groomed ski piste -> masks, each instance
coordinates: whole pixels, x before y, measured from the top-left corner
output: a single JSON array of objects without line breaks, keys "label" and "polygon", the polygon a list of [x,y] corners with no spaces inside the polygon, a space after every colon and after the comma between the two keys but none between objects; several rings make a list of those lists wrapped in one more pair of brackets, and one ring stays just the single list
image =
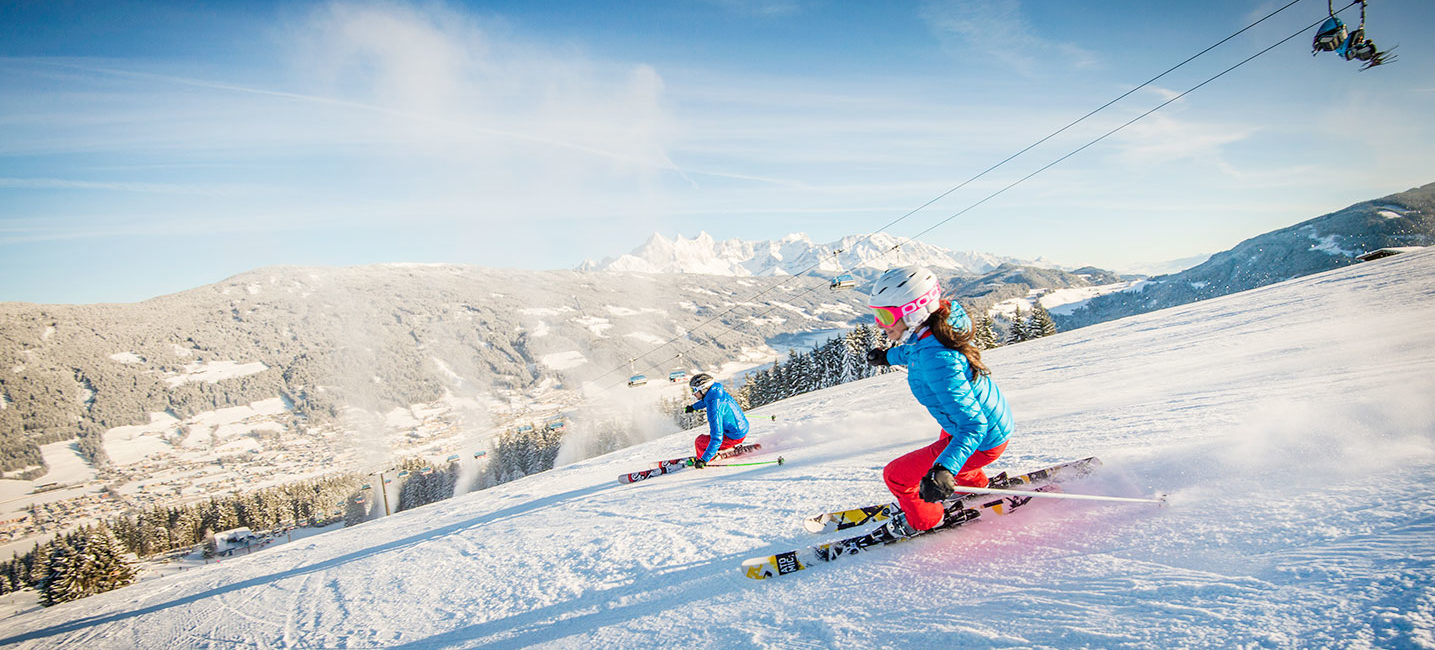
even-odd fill
[{"label": "groomed ski piste", "polygon": [[0,645],[32,648],[321,647],[557,647],[808,648],[831,647],[1268,647],[1435,647],[1435,250],[1407,254],[990,351],[986,357],[1013,406],[1018,429],[996,470],[1023,470],[1095,454],[1105,465],[1064,491],[1123,496],[1169,495],[1169,506],[1052,500],[773,580],[748,580],[739,569],[744,559],[829,540],[803,531],[802,518],[827,510],[889,501],[879,474],[886,461],[935,439],[937,425],[912,399],[900,373],[788,399],[751,414],[761,452],[744,460],[787,459],[783,465],[685,470],[627,486],[615,477],[691,451],[690,431],[369,523],[6,620]]}]

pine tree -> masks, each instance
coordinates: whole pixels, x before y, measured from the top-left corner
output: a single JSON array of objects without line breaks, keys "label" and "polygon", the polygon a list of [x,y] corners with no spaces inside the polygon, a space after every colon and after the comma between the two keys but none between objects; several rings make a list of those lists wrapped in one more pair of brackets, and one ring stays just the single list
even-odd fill
[{"label": "pine tree", "polygon": [[1039,299],[1034,300],[1032,313],[1027,322],[1026,330],[1029,337],[1036,338],[1053,335],[1057,333],[1057,328],[1050,314],[1041,304]]},{"label": "pine tree", "polygon": [[977,323],[974,333],[975,339],[975,343],[979,348],[984,350],[994,348],[1000,345],[997,335],[994,328],[992,317],[984,315]]},{"label": "pine tree", "polygon": [[84,593],[77,566],[78,562],[75,550],[64,544],[59,544],[52,549],[46,568],[46,575],[40,586],[40,603],[47,607],[83,597],[88,594]]},{"label": "pine tree", "polygon": [[344,527],[353,526],[367,521],[371,504],[366,496],[363,503],[358,503],[355,499],[360,497],[361,493],[357,493],[347,500],[344,513]]},{"label": "pine tree", "polygon": [[[738,387],[738,392],[732,394],[732,399],[736,401],[742,410],[752,410],[752,376],[748,375],[748,380]],[[676,415],[683,419],[676,420],[680,429],[692,429],[694,425],[689,425],[689,422],[696,422],[692,417],[701,413],[688,413],[683,410],[685,403],[677,408]],[[707,422],[707,416],[702,414],[702,423]]]},{"label": "pine tree", "polygon": [[1026,320],[1020,307],[1017,307],[1015,314],[1012,319],[1010,332],[1006,341],[1008,345],[1025,341],[1029,339],[1026,326]]},{"label": "pine tree", "polygon": [[794,396],[802,393],[807,382],[806,371],[806,366],[803,355],[799,354],[795,349],[789,349],[787,361],[783,366],[783,373],[784,383],[782,393],[784,398]]},{"label": "pine tree", "polygon": [[91,593],[99,593],[125,586],[133,582],[137,572],[124,557],[117,541],[107,527],[100,525],[94,528],[86,538],[86,555],[93,559],[92,575],[84,576],[88,580],[94,580]]},{"label": "pine tree", "polygon": [[865,324],[855,329],[844,338],[843,357],[843,382],[855,381],[865,377],[869,366],[865,357],[866,351],[866,346],[862,339],[862,332],[865,328]]},{"label": "pine tree", "polygon": [[26,579],[27,584],[39,590],[44,583],[49,573],[49,562],[53,549],[52,543],[38,544],[30,555],[31,559],[29,565],[30,570]]}]

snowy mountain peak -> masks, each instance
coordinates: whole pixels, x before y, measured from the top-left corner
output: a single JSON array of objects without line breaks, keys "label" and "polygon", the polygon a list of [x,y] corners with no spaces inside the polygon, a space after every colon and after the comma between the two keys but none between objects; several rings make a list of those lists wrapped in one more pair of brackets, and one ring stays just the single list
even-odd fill
[{"label": "snowy mountain peak", "polygon": [[690,273],[735,276],[769,276],[811,273],[826,275],[845,272],[880,271],[892,266],[917,264],[937,269],[970,273],[985,273],[1005,263],[1045,266],[1050,265],[978,252],[956,252],[919,241],[906,241],[888,232],[846,236],[835,242],[816,244],[806,233],[792,233],[773,241],[717,240],[704,231],[691,239],[679,235],[670,241],[658,232],[630,253],[598,262],[585,261],[578,269],[654,273]]}]

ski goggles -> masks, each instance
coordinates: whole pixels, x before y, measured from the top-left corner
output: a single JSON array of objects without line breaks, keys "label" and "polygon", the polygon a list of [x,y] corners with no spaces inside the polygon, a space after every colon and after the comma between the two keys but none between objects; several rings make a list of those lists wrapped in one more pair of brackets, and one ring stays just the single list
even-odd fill
[{"label": "ski goggles", "polygon": [[897,320],[901,318],[900,309],[895,307],[869,307],[873,310],[876,322],[882,327],[890,327],[894,325]]},{"label": "ski goggles", "polygon": [[883,327],[890,327],[907,315],[918,311],[940,300],[941,291],[939,286],[935,285],[917,299],[900,306],[869,306],[873,311],[876,322]]}]

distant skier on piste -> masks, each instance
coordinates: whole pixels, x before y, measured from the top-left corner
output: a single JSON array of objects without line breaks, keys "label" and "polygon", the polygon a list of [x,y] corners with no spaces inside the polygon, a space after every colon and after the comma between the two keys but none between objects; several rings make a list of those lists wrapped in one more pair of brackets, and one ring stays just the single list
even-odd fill
[{"label": "distant skier on piste", "polygon": [[941,502],[951,496],[958,486],[986,487],[989,481],[981,469],[1002,455],[1014,425],[1009,406],[981,360],[970,319],[962,307],[941,299],[941,290],[935,274],[922,266],[906,266],[886,270],[873,286],[868,303],[886,336],[898,345],[888,349],[872,349],[867,355],[871,365],[907,365],[908,383],[913,395],[943,427],[937,442],[892,460],[884,469],[884,480],[905,514],[908,526],[921,532],[941,524],[945,512]]},{"label": "distant skier on piste", "polygon": [[691,413],[701,409],[705,410],[710,433],[697,436],[694,442],[696,454],[692,467],[703,468],[719,451],[729,449],[741,443],[749,432],[749,423],[741,408],[720,383],[716,382],[710,374],[698,373],[689,380],[689,388],[698,401],[686,407],[684,411]]}]

